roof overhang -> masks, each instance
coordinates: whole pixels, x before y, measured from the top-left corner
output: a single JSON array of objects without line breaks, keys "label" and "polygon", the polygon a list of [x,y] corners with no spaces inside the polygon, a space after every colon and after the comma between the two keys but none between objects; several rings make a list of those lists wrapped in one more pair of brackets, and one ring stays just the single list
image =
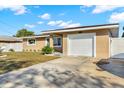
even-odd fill
[{"label": "roof overhang", "polygon": [[21,38],[11,37],[3,37],[5,38],[0,38],[0,42],[22,42],[22,39]]},{"label": "roof overhang", "polygon": [[94,30],[105,29],[115,29],[113,28],[118,29],[119,28],[119,24],[110,24],[106,25],[97,25],[99,26],[95,25],[97,26],[93,26],[79,27],[80,28],[77,27],[72,29],[71,27],[71,29],[67,28],[69,29],[64,28],[66,29],[62,29],[58,30],[60,29],[56,30],[44,31],[43,30],[42,34],[46,34],[55,33],[62,33],[69,32],[82,31]]},{"label": "roof overhang", "polygon": [[25,39],[36,38],[42,38],[49,37],[49,35],[40,35],[42,36],[38,35],[40,36],[32,36],[22,37],[20,38]]},{"label": "roof overhang", "polygon": [[0,40],[0,42],[22,42],[22,40]]}]

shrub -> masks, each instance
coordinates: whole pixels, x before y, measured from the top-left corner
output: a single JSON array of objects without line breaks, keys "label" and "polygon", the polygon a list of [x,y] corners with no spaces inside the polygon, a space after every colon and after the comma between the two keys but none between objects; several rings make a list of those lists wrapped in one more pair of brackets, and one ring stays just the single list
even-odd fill
[{"label": "shrub", "polygon": [[37,52],[37,50],[32,50],[35,52]]},{"label": "shrub", "polygon": [[10,52],[15,52],[15,50],[13,49],[9,49]]},{"label": "shrub", "polygon": [[30,52],[32,52],[32,49],[30,49]]},{"label": "shrub", "polygon": [[54,49],[49,46],[44,46],[46,47],[42,48],[42,54],[52,54],[54,50]]}]

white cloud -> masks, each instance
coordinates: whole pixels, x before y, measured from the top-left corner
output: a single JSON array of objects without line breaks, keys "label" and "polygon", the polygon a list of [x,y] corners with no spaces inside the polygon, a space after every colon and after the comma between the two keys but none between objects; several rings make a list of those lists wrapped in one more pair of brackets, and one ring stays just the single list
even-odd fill
[{"label": "white cloud", "polygon": [[24,26],[28,28],[33,28],[39,25],[43,24],[43,22],[41,21],[39,21],[33,24],[25,24]]},{"label": "white cloud", "polygon": [[56,26],[65,28],[70,27],[75,27],[80,26],[80,23],[72,23],[72,20],[68,21],[65,21],[59,20],[57,21],[52,21],[48,22],[48,25],[51,26]]},{"label": "white cloud", "polygon": [[94,5],[83,5],[86,7],[92,7]]},{"label": "white cloud", "polygon": [[80,6],[80,11],[84,13],[85,11],[84,7],[82,6]]},{"label": "white cloud", "polygon": [[43,19],[47,20],[51,18],[51,15],[47,13],[44,14],[37,17],[39,17]]},{"label": "white cloud", "polygon": [[68,27],[72,22],[72,20],[65,22],[64,21],[58,26],[61,27]]},{"label": "white cloud", "polygon": [[66,27],[77,27],[81,25],[80,23],[73,23],[71,24],[70,24]]},{"label": "white cloud", "polygon": [[49,21],[48,24],[50,26],[55,26],[56,25],[56,21]]},{"label": "white cloud", "polygon": [[21,5],[17,6],[11,6],[4,5],[0,6],[0,11],[7,9],[8,9],[14,12],[15,15],[21,15],[27,13],[27,8],[26,7]]},{"label": "white cloud", "polygon": [[96,8],[94,9],[93,9],[92,13],[96,14],[101,13],[108,11],[111,11],[118,8],[124,7],[124,6],[120,6],[110,5],[99,5],[94,7]]},{"label": "white cloud", "polygon": [[40,8],[40,6],[39,5],[35,5],[34,8]]},{"label": "white cloud", "polygon": [[23,26],[30,28],[34,28],[36,26],[33,24],[26,24]]},{"label": "white cloud", "polygon": [[124,12],[120,12],[122,13],[114,13],[110,16],[109,21],[111,23],[118,22],[122,22],[123,21],[124,23]]},{"label": "white cloud", "polygon": [[37,24],[43,24],[43,22],[42,21],[38,21]]},{"label": "white cloud", "polygon": [[63,16],[65,15],[65,13],[61,13],[58,15]]},{"label": "white cloud", "polygon": [[50,26],[54,26],[59,25],[64,22],[61,20],[57,21],[49,21],[48,24]]},{"label": "white cloud", "polygon": [[94,6],[92,5],[83,5],[81,6],[80,7],[80,11],[84,13],[85,12],[87,11],[87,8]]}]

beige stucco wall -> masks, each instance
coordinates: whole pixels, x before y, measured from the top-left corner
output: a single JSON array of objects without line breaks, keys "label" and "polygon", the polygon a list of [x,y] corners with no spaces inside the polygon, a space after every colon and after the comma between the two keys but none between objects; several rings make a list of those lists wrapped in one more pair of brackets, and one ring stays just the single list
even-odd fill
[{"label": "beige stucco wall", "polygon": [[63,54],[66,55],[67,55],[67,50],[68,52],[67,47],[67,33],[63,33],[63,37],[62,41],[63,49],[62,47],[63,51]]},{"label": "beige stucco wall", "polygon": [[31,51],[29,52],[38,51],[36,52],[40,51],[41,51],[41,50],[45,45],[45,38],[41,37],[40,38],[36,38],[36,44],[34,45],[28,45],[27,42],[28,39],[24,39],[23,42],[23,50],[28,52]]},{"label": "beige stucco wall", "polygon": [[[108,31],[110,30],[102,29],[104,30],[99,30],[85,31],[80,31],[80,33],[96,33],[96,57],[99,58],[108,58],[109,56],[109,38]],[[63,54],[66,55],[67,55],[67,50],[68,52],[67,45],[67,35],[70,34],[75,34],[78,32],[71,32],[69,33],[62,33],[63,35]]]},{"label": "beige stucco wall", "polygon": [[109,58],[110,57],[109,52],[110,52],[109,47],[110,47],[109,44],[109,36],[107,31],[103,30],[103,31],[98,32],[100,31],[96,32],[96,57],[99,58]]},{"label": "beige stucco wall", "polygon": [[54,48],[53,47],[53,36],[51,34],[49,39],[50,45],[50,47]]}]

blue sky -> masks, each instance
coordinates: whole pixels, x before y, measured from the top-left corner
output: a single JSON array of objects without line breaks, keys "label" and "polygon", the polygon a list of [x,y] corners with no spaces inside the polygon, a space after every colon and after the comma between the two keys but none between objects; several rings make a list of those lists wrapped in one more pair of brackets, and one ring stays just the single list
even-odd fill
[{"label": "blue sky", "polygon": [[38,6],[34,6],[28,5],[30,6],[0,6],[0,35],[12,35],[16,34],[17,30],[24,28],[26,28],[29,30],[33,31],[37,34],[41,34],[41,31],[53,29],[62,28],[79,26],[92,25],[110,23],[120,23],[120,35],[122,34],[123,30],[122,31],[122,27],[124,24],[124,7],[122,6],[91,6],[93,5],[87,6],[88,5],[81,6],[77,5],[73,6],[74,5],[62,6],[55,6],[51,5],[47,6],[43,5]]}]

